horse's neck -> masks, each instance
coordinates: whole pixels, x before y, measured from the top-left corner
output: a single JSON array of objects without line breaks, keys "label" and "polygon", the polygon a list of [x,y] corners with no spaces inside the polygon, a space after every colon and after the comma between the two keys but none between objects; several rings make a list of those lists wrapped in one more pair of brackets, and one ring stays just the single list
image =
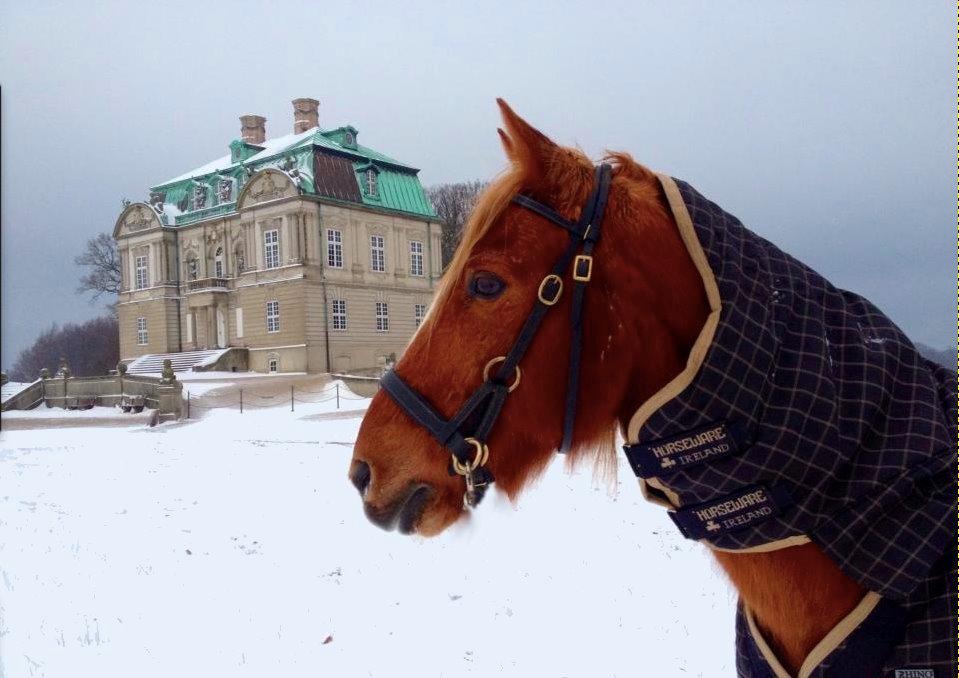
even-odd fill
[{"label": "horse's neck", "polygon": [[[629,308],[610,309],[632,326],[630,334],[642,340],[630,353],[634,356],[624,400],[617,414],[624,429],[641,403],[665,385],[684,368],[689,352],[706,320],[708,307],[702,282],[671,218],[651,218],[636,233],[635,223],[608,229],[613,264],[621,273],[618,282],[644,292],[634,297],[646,300]],[[714,553],[782,663],[793,673],[827,632],[858,603],[864,592],[812,543],[766,553]],[[648,247],[648,243],[656,243],[655,252]]]}]

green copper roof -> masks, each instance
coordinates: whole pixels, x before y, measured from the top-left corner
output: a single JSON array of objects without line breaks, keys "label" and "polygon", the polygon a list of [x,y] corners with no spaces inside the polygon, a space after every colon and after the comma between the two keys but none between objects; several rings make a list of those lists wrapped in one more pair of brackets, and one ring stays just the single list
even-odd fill
[{"label": "green copper roof", "polygon": [[[357,162],[354,166],[354,170],[360,183],[362,199],[364,204],[372,206],[385,207],[428,216],[436,215],[415,174],[397,171],[379,163]],[[376,193],[371,195],[366,189],[366,171],[371,168],[376,172]]]},{"label": "green copper roof", "polygon": [[[229,154],[152,187],[150,202],[157,206],[162,201],[161,219],[170,226],[181,226],[235,211],[235,202],[243,186],[253,174],[267,168],[277,169],[287,174],[302,193],[430,218],[435,218],[435,213],[419,181],[416,168],[356,143],[357,132],[351,125],[327,131],[317,128],[268,140],[256,145],[240,140],[231,142]],[[354,199],[343,201],[341,189],[339,196],[328,193],[326,187],[338,181],[351,181],[346,177],[314,177],[314,153],[331,154],[341,158],[340,162],[352,163],[355,186],[350,185],[348,193]],[[377,175],[376,193],[371,195],[367,191],[365,169],[371,166]],[[322,171],[335,171],[336,166],[326,163]]]}]

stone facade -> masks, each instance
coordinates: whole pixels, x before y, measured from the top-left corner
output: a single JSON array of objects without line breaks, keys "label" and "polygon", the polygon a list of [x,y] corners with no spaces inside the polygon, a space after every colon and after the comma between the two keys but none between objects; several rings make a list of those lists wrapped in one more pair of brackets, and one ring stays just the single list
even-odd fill
[{"label": "stone facade", "polygon": [[142,355],[224,347],[247,347],[251,370],[291,372],[364,371],[381,367],[393,356],[400,356],[428,305],[441,272],[440,225],[432,214],[411,214],[372,205],[350,204],[305,190],[290,173],[272,166],[250,172],[227,209],[219,210],[203,200],[193,206],[204,211],[212,207],[213,214],[181,225],[170,220],[163,200],[129,204],[120,215],[114,231],[122,264],[122,289],[119,295],[120,349],[124,362]]}]

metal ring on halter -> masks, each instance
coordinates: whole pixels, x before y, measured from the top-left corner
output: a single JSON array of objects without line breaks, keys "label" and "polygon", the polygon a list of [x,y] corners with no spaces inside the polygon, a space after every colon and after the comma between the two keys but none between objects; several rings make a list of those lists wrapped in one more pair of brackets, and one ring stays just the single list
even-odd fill
[{"label": "metal ring on halter", "polygon": [[487,462],[489,457],[489,449],[487,445],[472,437],[468,437],[464,440],[474,446],[475,452],[473,460],[468,464],[462,464],[455,455],[451,456],[452,463],[454,470],[460,475],[466,476]]},{"label": "metal ring on halter", "polygon": [[[491,368],[495,365],[506,360],[506,356],[500,356],[490,360],[483,369],[483,377],[484,381],[488,381]],[[512,384],[508,387],[508,392],[512,392],[519,386],[521,379],[521,370],[518,365],[514,367],[515,373],[515,379]]]},{"label": "metal ring on halter", "polygon": [[[553,274],[548,274],[541,282],[538,291],[538,298],[540,302],[547,306],[551,306],[557,303],[562,295],[563,287],[563,281],[560,276]],[[554,283],[558,286],[555,295],[550,299],[544,298],[544,290],[546,286],[550,282]]]}]

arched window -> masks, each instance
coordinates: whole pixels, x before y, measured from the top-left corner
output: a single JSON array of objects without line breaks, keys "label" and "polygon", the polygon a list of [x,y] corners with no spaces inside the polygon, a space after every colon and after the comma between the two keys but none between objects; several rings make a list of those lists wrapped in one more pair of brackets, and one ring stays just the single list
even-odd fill
[{"label": "arched window", "polygon": [[214,260],[214,277],[219,278],[223,278],[225,269],[224,264],[224,253],[222,247],[218,247],[215,253]]}]

